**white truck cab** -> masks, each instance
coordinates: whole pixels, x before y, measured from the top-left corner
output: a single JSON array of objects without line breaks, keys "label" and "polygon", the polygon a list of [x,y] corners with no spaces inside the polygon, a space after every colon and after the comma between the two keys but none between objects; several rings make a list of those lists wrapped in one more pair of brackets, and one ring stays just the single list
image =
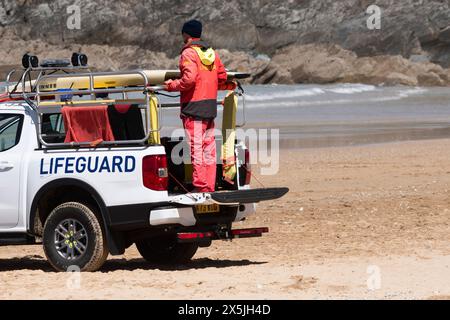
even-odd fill
[{"label": "white truck cab", "polygon": [[[152,109],[152,94],[146,88],[161,82],[151,72],[137,71],[121,73],[96,73],[80,69],[75,66],[26,66],[17,84],[0,98],[0,245],[42,244],[48,260],[56,270],[62,271],[74,265],[85,271],[93,271],[100,268],[109,254],[120,255],[134,243],[143,257],[151,263],[185,263],[191,259],[199,246],[209,246],[213,240],[228,240],[241,237],[261,236],[268,228],[232,229],[233,222],[241,221],[254,212],[256,202],[278,198],[288,192],[287,188],[250,189],[245,160],[237,155],[247,152],[243,143],[236,143],[236,166],[235,184],[225,184],[218,175],[216,193],[189,193],[189,166],[171,162],[170,150],[179,142],[164,137],[152,142],[151,136],[160,129],[156,124],[161,108]],[[140,92],[145,96],[139,103],[145,134],[142,139],[99,143],[68,143],[62,107],[112,105],[132,101],[126,95],[133,91]],[[70,85],[71,101],[61,99],[62,92],[70,86],[61,85],[58,81],[78,78]],[[128,82],[104,87],[102,77]],[[26,75],[37,73],[34,82],[25,83]],[[122,94],[121,99],[108,99],[111,94]],[[141,77],[142,84],[136,85],[136,74]],[[76,102],[76,94],[84,97]],[[83,100],[87,95],[92,100]]]}]

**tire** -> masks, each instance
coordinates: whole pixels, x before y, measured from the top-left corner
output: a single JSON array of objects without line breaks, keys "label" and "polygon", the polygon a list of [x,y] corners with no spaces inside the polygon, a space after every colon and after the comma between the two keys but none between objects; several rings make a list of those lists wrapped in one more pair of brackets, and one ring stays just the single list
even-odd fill
[{"label": "tire", "polygon": [[150,263],[170,265],[184,264],[188,263],[195,254],[199,246],[194,243],[178,243],[175,237],[157,237],[136,242],[136,247],[143,258]]},{"label": "tire", "polygon": [[[49,215],[44,225],[43,236],[43,245],[45,254],[50,264],[58,271],[67,271],[69,267],[76,266],[81,271],[96,271],[101,267],[107,258],[108,254],[108,250],[104,234],[99,221],[94,213],[89,207],[77,202],[67,202],[56,207]],[[75,230],[72,229],[75,224]]]}]

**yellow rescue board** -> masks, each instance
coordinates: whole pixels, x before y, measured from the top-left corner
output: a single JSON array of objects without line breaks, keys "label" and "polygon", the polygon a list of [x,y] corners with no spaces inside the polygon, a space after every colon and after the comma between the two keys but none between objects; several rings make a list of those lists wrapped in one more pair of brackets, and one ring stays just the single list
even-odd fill
[{"label": "yellow rescue board", "polygon": [[161,144],[160,137],[160,133],[158,113],[158,102],[157,98],[153,93],[150,98],[150,126],[151,134],[150,132],[149,143],[152,144]]},{"label": "yellow rescue board", "polygon": [[223,176],[224,180],[230,183],[230,184],[234,184],[234,179],[236,175],[235,154],[236,123],[236,118],[238,102],[238,98],[236,94],[231,90],[226,96],[224,100],[223,107],[222,130],[223,143],[222,146]]}]

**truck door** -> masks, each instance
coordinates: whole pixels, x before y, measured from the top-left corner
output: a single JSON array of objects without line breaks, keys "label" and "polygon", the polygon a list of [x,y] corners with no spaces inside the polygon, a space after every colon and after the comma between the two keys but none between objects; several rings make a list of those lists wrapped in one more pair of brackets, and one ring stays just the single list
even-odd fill
[{"label": "truck door", "polygon": [[12,228],[17,225],[19,216],[20,179],[20,166],[23,153],[19,146],[22,131],[23,121],[23,115],[17,114],[0,114],[0,229]]}]

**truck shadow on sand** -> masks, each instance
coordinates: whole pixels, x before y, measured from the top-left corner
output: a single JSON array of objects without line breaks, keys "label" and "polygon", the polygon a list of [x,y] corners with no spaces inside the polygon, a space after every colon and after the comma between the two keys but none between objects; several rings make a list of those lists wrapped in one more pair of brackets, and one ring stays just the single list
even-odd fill
[{"label": "truck shadow on sand", "polygon": [[[174,266],[170,266],[150,263],[141,258],[132,259],[118,258],[120,259],[114,258],[106,261],[102,267],[98,272],[126,271],[141,270],[181,271],[186,270],[190,270],[210,268],[225,268],[239,266],[244,266],[265,264],[268,262],[262,261],[251,261],[246,259],[240,260],[230,260],[226,259],[222,260],[216,260],[205,258],[194,259],[190,262],[186,264]],[[18,257],[7,259],[0,259],[0,272],[26,270],[35,271],[33,270],[38,270],[46,272],[55,272],[55,271],[45,258],[39,255],[30,255],[22,257]]]},{"label": "truck shadow on sand", "polygon": [[100,271],[105,272],[120,270],[128,270],[128,271],[140,269],[149,270],[178,271],[195,269],[216,268],[225,268],[239,266],[244,266],[264,264],[268,262],[244,260],[216,260],[205,258],[193,259],[190,263],[174,266],[156,264],[152,264],[140,258],[138,259],[132,259],[128,260],[124,259],[112,259],[107,261]]}]

